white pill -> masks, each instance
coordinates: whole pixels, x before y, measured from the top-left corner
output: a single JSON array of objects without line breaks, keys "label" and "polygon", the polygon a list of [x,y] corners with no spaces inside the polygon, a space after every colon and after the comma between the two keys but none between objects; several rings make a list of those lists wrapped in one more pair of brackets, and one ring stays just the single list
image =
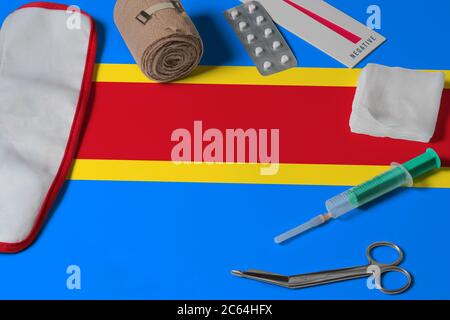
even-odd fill
[{"label": "white pill", "polygon": [[255,48],[255,54],[256,56],[260,56],[263,52],[263,48],[262,47],[259,47]]},{"label": "white pill", "polygon": [[266,28],[264,32],[265,33],[265,37],[268,37],[273,34],[273,30],[270,28]]},{"label": "white pill", "polygon": [[247,27],[247,23],[243,21],[242,20],[239,24],[239,29],[242,31]]},{"label": "white pill", "polygon": [[237,18],[239,16],[239,12],[237,10],[233,10],[232,12],[231,10],[231,16],[233,20]]},{"label": "white pill", "polygon": [[256,5],[255,4],[251,4],[248,6],[248,10],[250,14],[253,14],[256,9]]},{"label": "white pill", "polygon": [[273,44],[273,49],[276,50],[280,48],[281,47],[281,43],[278,41],[274,41]]},{"label": "white pill", "polygon": [[253,34],[249,34],[248,33],[247,38],[248,43],[252,43],[255,39],[255,35]]},{"label": "white pill", "polygon": [[284,54],[281,58],[281,63],[283,64],[287,64],[285,63],[289,62],[290,59],[289,56],[285,55]]},{"label": "white pill", "polygon": [[263,16],[258,16],[256,19],[257,24],[259,25],[265,21],[263,20],[265,20]]},{"label": "white pill", "polygon": [[269,61],[265,61],[263,66],[265,70],[267,70],[271,68],[272,67],[272,63]]}]

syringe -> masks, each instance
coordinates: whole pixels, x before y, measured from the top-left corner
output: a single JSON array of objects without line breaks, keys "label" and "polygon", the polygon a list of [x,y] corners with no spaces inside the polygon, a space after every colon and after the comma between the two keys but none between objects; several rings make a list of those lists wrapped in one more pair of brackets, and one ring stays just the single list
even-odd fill
[{"label": "syringe", "polygon": [[402,186],[412,186],[414,178],[441,167],[441,162],[439,156],[433,149],[429,148],[421,155],[403,164],[393,163],[391,169],[360,185],[354,187],[326,201],[326,205],[327,213],[319,215],[313,218],[305,223],[274,238],[274,241],[279,244],[310,229],[318,226],[328,221],[333,218],[337,218],[352,210],[365,204],[381,196]]}]

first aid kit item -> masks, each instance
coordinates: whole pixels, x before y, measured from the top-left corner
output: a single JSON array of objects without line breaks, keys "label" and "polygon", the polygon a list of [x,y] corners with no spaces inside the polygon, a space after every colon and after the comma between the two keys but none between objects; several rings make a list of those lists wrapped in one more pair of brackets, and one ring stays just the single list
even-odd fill
[{"label": "first aid kit item", "polygon": [[[36,2],[25,5],[9,15],[5,20],[0,31],[0,196],[0,251],[11,253],[23,250],[33,242],[44,223],[61,188],[65,182],[75,156],[85,122],[95,60],[97,41],[94,20],[85,13],[71,10],[68,6],[54,3]],[[74,22],[75,15],[78,22]]]},{"label": "first aid kit item", "polygon": [[[372,52],[385,41],[384,37],[329,4],[325,1],[311,0],[259,0],[265,7],[275,22],[312,45],[323,51],[345,65],[351,68],[355,66]],[[241,0],[241,2],[249,2],[249,0]]]},{"label": "first aid kit item", "polygon": [[297,60],[292,51],[265,9],[258,1],[251,1],[247,3],[225,11],[225,17],[236,33],[247,51],[251,57],[260,73],[265,76],[289,69],[297,66]]},{"label": "first aid kit item", "polygon": [[199,65],[203,52],[203,45],[202,40],[194,24],[184,9],[179,0],[117,0],[114,11],[114,18],[116,25],[135,60],[146,77],[158,82],[171,82],[186,77]]},{"label": "first aid kit item", "polygon": [[441,167],[441,161],[438,155],[433,149],[429,148],[421,155],[403,164],[393,163],[391,169],[360,185],[354,187],[326,201],[327,213],[319,215],[291,230],[282,234],[274,239],[277,244],[281,243],[310,229],[318,226],[332,219],[335,219],[392,191],[400,187],[413,185],[413,180],[423,175]]},{"label": "first aid kit item", "polygon": [[[259,281],[291,289],[298,289],[337,282],[347,280],[369,277],[373,277],[375,269],[379,271],[380,280],[376,288],[386,294],[398,294],[407,290],[411,285],[413,280],[411,274],[406,270],[398,266],[403,260],[404,254],[400,247],[393,243],[384,241],[373,243],[366,248],[366,256],[368,260],[368,264],[360,266],[350,267],[304,274],[289,276],[258,270],[251,270],[245,271],[233,270],[231,273],[236,276]],[[388,247],[397,251],[397,259],[393,262],[383,263],[376,260],[373,254],[374,249],[382,247]],[[388,273],[397,273],[407,279],[404,285],[394,289],[383,287],[382,277]]]},{"label": "first aid kit item", "polygon": [[399,68],[393,68],[369,63],[361,72],[354,100],[349,124],[352,132],[379,137],[386,137],[423,142],[429,142],[434,134],[440,107],[442,95],[445,83],[445,76],[443,72],[428,72]]}]

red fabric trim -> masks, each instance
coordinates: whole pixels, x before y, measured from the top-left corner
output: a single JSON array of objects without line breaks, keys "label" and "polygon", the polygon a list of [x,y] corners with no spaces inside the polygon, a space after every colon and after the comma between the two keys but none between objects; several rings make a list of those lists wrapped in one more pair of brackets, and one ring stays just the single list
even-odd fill
[{"label": "red fabric trim", "polygon": [[[70,169],[79,144],[81,139],[80,135],[82,131],[87,109],[92,82],[92,76],[94,68],[97,46],[97,35],[95,23],[91,16],[84,12],[80,12],[88,17],[91,23],[91,32],[89,41],[85,67],[79,98],[71,130],[62,162],[53,182],[49,189],[37,216],[30,234],[23,240],[17,243],[0,243],[0,252],[9,253],[16,253],[25,249],[33,243],[40,231],[57,196],[65,181]],[[61,4],[42,2],[33,2],[20,7],[18,10],[25,8],[41,8],[53,10],[67,10],[69,6]]]},{"label": "red fabric trim", "polygon": [[25,8],[41,8],[57,10],[67,10],[67,9],[69,6],[62,4],[45,2],[35,1],[37,2],[33,2],[26,4],[25,4],[18,8],[18,10]]}]

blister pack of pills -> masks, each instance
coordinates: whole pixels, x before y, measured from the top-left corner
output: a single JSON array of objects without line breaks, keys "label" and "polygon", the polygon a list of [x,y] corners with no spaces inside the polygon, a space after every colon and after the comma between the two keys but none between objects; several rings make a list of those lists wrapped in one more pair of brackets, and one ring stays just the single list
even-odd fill
[{"label": "blister pack of pills", "polygon": [[297,66],[297,60],[292,51],[274,23],[265,8],[257,1],[251,1],[226,11],[225,14],[226,19],[233,28],[244,46],[250,55],[260,73],[265,76],[289,69]]}]

